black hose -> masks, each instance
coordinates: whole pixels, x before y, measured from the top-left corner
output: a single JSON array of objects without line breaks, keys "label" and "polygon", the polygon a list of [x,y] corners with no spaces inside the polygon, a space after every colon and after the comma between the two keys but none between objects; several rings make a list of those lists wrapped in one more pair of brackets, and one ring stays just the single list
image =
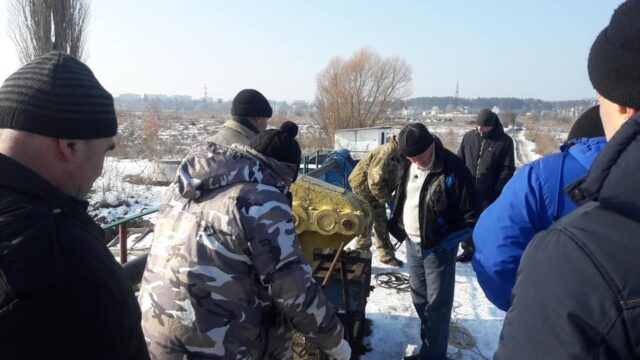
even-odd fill
[{"label": "black hose", "polygon": [[377,285],[383,288],[394,289],[401,292],[406,292],[410,291],[409,277],[407,274],[396,272],[382,272],[384,273],[379,273],[374,276]]}]

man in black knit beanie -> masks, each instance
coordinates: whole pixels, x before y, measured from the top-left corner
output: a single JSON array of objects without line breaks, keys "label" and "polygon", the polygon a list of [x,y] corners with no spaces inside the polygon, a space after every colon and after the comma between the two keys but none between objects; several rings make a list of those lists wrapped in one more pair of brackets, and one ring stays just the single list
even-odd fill
[{"label": "man in black knit beanie", "polygon": [[141,313],[128,279],[105,245],[104,233],[87,213],[87,202],[83,200],[102,171],[103,161],[107,152],[113,149],[117,123],[112,96],[104,89],[87,66],[75,58],[60,52],[51,52],[25,65],[6,79],[0,90],[0,339],[1,358],[9,359],[35,359],[54,358],[77,359],[149,359],[140,323]]},{"label": "man in black knit beanie", "polygon": [[400,242],[405,242],[412,303],[421,322],[420,338],[422,343],[418,353],[404,358],[410,360],[435,359],[446,359],[451,316],[454,298],[456,259],[459,243],[463,240],[469,238],[480,213],[480,202],[475,189],[473,177],[462,160],[449,150],[420,123],[411,123],[403,128],[398,135],[398,150],[403,159],[399,166],[399,179],[394,198],[392,216],[388,223],[389,232]]},{"label": "man in black knit beanie", "polygon": [[235,143],[243,145],[248,145],[256,136],[267,128],[269,118],[272,117],[273,112],[269,102],[263,94],[256,90],[252,89],[244,89],[233,98],[231,111],[232,119],[226,122],[221,130],[209,139],[208,141],[221,145],[231,145]]}]

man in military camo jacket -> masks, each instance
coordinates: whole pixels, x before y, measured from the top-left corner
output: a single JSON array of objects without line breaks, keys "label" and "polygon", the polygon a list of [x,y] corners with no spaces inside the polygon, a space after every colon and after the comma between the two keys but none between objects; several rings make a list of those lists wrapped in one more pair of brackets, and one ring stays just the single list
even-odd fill
[{"label": "man in military camo jacket", "polygon": [[287,189],[295,179],[300,161],[300,148],[292,135],[282,130],[267,130],[252,141],[250,146],[233,145],[229,147],[210,143],[195,145],[180,166],[178,179],[169,188],[162,201],[155,235],[141,287],[139,299],[142,310],[142,325],[152,359],[206,358],[211,359],[291,359],[292,328],[301,332],[310,341],[336,359],[349,359],[351,350],[343,337],[343,328],[331,304],[327,302],[318,284],[312,279],[310,266],[303,256],[296,236]]},{"label": "man in military camo jacket", "polygon": [[[395,250],[390,240],[387,224],[386,204],[392,201],[392,196],[397,186],[399,176],[398,169],[401,159],[398,153],[398,142],[394,134],[387,143],[376,148],[369,153],[358,163],[349,177],[349,182],[353,192],[367,202],[371,209],[373,217],[373,235],[380,262],[400,268],[404,263],[395,257]],[[359,236],[356,241],[356,248],[369,251],[371,246],[371,236]]]}]

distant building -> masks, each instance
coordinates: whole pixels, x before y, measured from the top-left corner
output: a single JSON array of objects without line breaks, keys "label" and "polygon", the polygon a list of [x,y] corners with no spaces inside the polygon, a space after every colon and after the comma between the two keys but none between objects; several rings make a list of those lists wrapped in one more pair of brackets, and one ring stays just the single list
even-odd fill
[{"label": "distant building", "polygon": [[144,93],[143,98],[145,101],[155,101],[164,102],[168,100],[170,98],[166,95],[160,94],[145,94]]},{"label": "distant building", "polygon": [[185,102],[183,103],[191,102],[192,100],[192,96],[186,95],[173,95],[172,98],[173,101],[178,102]]},{"label": "distant building", "polygon": [[123,93],[125,94],[121,94],[114,99],[117,99],[124,102],[131,102],[138,101],[142,100],[142,96],[140,94],[130,93]]},{"label": "distant building", "polygon": [[496,114],[499,114],[500,112],[500,108],[497,106],[493,106],[491,110],[493,112]]},{"label": "distant building", "polygon": [[351,156],[355,159],[360,159],[367,153],[379,146],[387,142],[391,135],[396,135],[399,133],[400,129],[388,126],[381,126],[378,127],[346,129],[336,130],[334,136],[334,145],[335,149],[344,148],[351,152]]}]

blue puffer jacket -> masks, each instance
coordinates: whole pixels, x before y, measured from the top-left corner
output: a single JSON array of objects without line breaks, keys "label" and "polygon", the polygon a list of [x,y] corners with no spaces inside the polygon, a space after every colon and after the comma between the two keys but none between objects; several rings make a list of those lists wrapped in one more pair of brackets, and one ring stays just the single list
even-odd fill
[{"label": "blue puffer jacket", "polygon": [[605,137],[575,139],[570,144],[561,146],[561,152],[543,157],[520,168],[512,179],[508,182],[499,198],[481,214],[473,234],[475,253],[472,263],[479,283],[488,299],[499,308],[506,311],[510,305],[510,299],[521,257],[527,245],[535,234],[550,227],[556,220],[574,210],[576,206],[562,190],[585,174],[606,143]]}]

